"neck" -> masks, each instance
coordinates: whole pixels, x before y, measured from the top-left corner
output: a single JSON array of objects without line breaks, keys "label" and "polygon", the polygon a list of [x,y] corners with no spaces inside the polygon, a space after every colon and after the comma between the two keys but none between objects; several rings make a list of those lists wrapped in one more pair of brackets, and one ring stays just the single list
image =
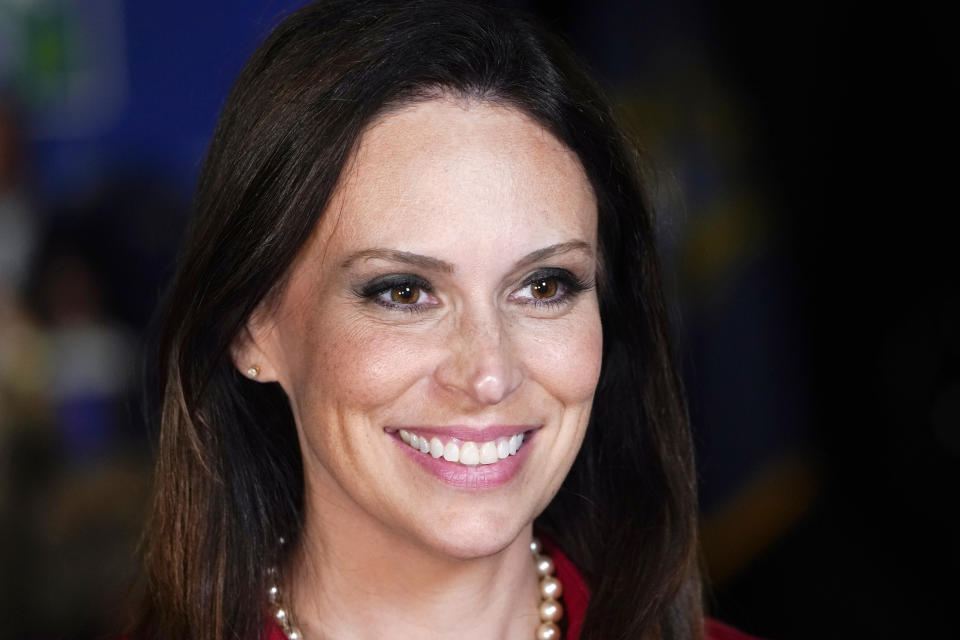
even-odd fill
[{"label": "neck", "polygon": [[499,552],[479,558],[460,559],[420,545],[383,528],[359,514],[325,520],[307,510],[302,539],[288,567],[292,613],[307,640],[384,638],[455,638],[459,640],[496,638],[530,640],[538,625],[538,580],[529,549],[533,526],[528,525],[513,542]]}]

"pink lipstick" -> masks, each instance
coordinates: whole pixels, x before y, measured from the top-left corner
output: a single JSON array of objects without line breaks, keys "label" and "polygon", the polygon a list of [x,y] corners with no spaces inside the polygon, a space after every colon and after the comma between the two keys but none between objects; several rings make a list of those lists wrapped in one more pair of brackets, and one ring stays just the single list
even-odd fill
[{"label": "pink lipstick", "polygon": [[456,426],[438,427],[421,426],[403,427],[392,427],[385,430],[410,459],[421,468],[450,486],[470,490],[480,490],[498,487],[510,481],[517,473],[529,453],[533,437],[539,426],[521,425],[495,425],[480,429]]}]

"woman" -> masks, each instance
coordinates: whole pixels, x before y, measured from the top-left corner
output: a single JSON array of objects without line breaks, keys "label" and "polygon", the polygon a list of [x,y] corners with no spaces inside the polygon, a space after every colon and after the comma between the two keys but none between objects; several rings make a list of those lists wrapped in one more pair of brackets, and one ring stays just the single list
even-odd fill
[{"label": "woman", "polygon": [[[465,638],[701,638],[704,634],[696,556],[696,501],[690,440],[679,382],[672,367],[650,221],[633,156],[593,84],[557,43],[523,20],[499,10],[454,1],[359,2],[348,0],[311,5],[288,17],[250,59],[225,104],[198,186],[195,216],[166,310],[159,352],[162,401],[156,496],[144,544],[149,588],[141,629],[146,637]],[[530,557],[534,529],[552,553]],[[555,566],[566,594],[567,615],[563,617]]]}]

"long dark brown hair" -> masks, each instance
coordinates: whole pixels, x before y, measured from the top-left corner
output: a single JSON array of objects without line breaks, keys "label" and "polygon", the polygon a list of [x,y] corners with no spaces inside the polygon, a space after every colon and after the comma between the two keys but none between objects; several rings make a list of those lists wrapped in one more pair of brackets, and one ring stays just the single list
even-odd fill
[{"label": "long dark brown hair", "polygon": [[158,444],[155,497],[144,540],[146,595],[139,631],[147,638],[257,639],[264,623],[266,569],[284,561],[276,540],[283,535],[296,544],[304,501],[302,463],[289,403],[279,385],[248,382],[233,366],[229,349],[256,306],[283,287],[286,274],[324,211],[348,157],[370,121],[390,108],[443,94],[509,106],[531,116],[577,154],[597,195],[601,268],[598,286],[603,334],[603,364],[590,425],[580,453],[557,496],[536,523],[579,567],[592,593],[580,637],[584,640],[629,638],[696,639],[703,637],[699,579],[696,563],[696,500],[692,451],[682,393],[672,360],[649,207],[641,187],[637,155],[618,128],[600,92],[562,44],[525,19],[493,6],[446,0],[334,0],[305,7],[284,20],[250,58],[225,103],[198,183],[194,214],[179,269],[166,300],[156,352]]}]

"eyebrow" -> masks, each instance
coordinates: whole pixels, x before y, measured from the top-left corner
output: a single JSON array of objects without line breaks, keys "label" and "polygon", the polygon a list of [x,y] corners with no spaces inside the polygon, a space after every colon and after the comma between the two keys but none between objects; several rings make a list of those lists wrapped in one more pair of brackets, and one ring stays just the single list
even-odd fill
[{"label": "eyebrow", "polygon": [[375,248],[360,251],[349,255],[341,264],[341,268],[346,269],[358,260],[379,259],[407,264],[425,269],[451,274],[454,270],[454,266],[446,261],[410,252],[396,250]]},{"label": "eyebrow", "polygon": [[[373,248],[350,254],[341,264],[341,268],[346,269],[359,260],[379,259],[407,264],[424,269],[446,273],[454,273],[455,267],[450,263],[439,259],[410,252],[389,249]],[[532,252],[522,258],[516,263],[515,268],[522,268],[557,255],[573,251],[583,251],[592,255],[592,246],[586,242],[577,240],[552,245]]]},{"label": "eyebrow", "polygon": [[583,241],[577,240],[552,245],[535,251],[520,259],[516,264],[516,268],[521,268],[526,267],[548,258],[561,254],[573,251],[582,251],[588,254],[592,255],[593,251],[591,245]]}]

